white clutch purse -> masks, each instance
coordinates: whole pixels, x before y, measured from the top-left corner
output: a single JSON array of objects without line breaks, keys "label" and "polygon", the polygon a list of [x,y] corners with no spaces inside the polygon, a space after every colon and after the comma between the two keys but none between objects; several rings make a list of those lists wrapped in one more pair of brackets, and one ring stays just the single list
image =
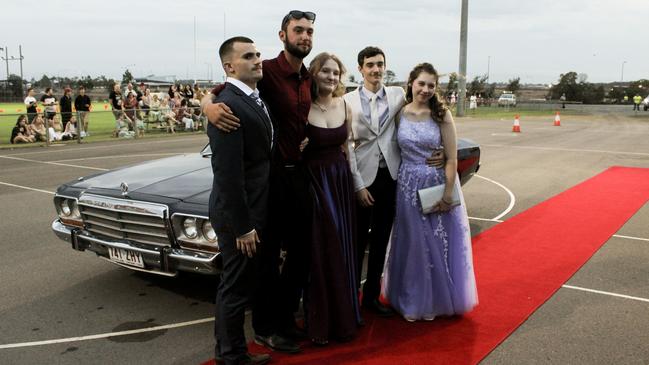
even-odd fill
[{"label": "white clutch purse", "polygon": [[[443,196],[445,188],[445,184],[435,186],[418,190],[419,200],[420,200],[421,208],[423,214],[428,214],[433,212],[433,208],[439,203]],[[452,199],[451,206],[456,206],[460,204],[460,198],[457,186],[455,184],[452,193]]]}]

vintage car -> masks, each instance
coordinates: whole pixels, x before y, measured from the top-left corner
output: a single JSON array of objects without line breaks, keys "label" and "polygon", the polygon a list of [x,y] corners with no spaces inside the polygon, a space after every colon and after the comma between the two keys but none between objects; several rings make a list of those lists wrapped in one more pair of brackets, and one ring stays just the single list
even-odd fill
[{"label": "vintage car", "polygon": [[[182,155],[138,164],[80,178],[60,186],[54,198],[54,203],[58,216],[52,223],[52,229],[59,238],[71,244],[72,248],[79,251],[90,250],[101,258],[130,269],[174,277],[180,271],[207,274],[218,274],[221,269],[218,240],[208,218],[208,205],[213,179],[210,161],[211,153],[209,144],[199,153]],[[458,142],[458,172],[463,185],[479,169],[480,147],[472,141],[461,138]]]}]

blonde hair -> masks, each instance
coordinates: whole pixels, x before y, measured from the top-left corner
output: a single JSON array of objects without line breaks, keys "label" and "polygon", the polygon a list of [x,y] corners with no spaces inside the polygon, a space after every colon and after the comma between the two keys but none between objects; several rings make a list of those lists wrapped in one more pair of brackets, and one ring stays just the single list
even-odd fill
[{"label": "blonde hair", "polygon": [[[343,64],[341,60],[335,55],[327,52],[323,52],[315,56],[316,57],[309,63],[309,71],[312,77],[314,77],[321,70],[323,66],[328,60],[332,60],[337,63],[340,70],[339,81],[338,85],[334,91],[333,94],[334,97],[339,97],[345,94],[345,87],[342,81],[343,77],[346,73],[346,69]],[[316,82],[314,81],[312,84],[311,91],[312,99],[315,100],[318,96],[319,90]]]}]

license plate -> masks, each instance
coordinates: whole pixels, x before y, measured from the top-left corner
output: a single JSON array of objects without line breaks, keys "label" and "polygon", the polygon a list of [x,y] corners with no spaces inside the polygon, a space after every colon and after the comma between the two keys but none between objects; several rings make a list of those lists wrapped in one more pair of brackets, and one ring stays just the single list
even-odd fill
[{"label": "license plate", "polygon": [[112,261],[128,265],[144,268],[144,265],[141,253],[135,251],[124,249],[112,247],[108,247],[109,257]]}]

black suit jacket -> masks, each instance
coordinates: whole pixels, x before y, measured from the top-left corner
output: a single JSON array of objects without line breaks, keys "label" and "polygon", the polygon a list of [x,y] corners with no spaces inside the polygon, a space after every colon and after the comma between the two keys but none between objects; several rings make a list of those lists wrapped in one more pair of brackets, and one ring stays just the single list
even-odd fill
[{"label": "black suit jacket", "polygon": [[223,132],[209,123],[207,131],[212,152],[211,163],[214,176],[209,208],[210,221],[217,232],[232,232],[237,238],[255,229],[259,232],[264,228],[267,211],[271,157],[272,126],[270,120],[264,111],[251,97],[246,95],[235,85],[227,83],[214,102],[224,102],[240,120],[241,125],[235,132]]}]

